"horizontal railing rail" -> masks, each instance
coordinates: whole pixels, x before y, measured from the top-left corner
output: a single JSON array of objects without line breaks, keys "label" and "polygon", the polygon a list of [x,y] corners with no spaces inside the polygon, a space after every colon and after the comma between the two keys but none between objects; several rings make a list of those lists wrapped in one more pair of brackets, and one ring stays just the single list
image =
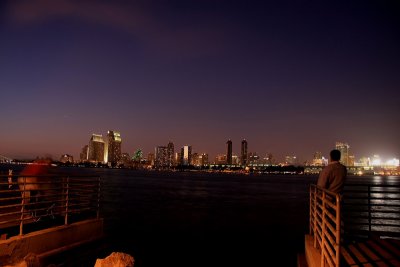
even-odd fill
[{"label": "horizontal railing rail", "polygon": [[356,184],[346,183],[342,196],[310,184],[310,234],[314,239],[314,247],[320,250],[321,260],[320,266],[329,266],[336,267],[340,265],[340,256],[343,240],[354,241],[355,238],[369,238],[378,236],[383,237],[400,238],[400,185],[382,185],[354,183]]},{"label": "horizontal railing rail", "polygon": [[344,224],[344,231],[347,237],[371,237],[371,235],[376,235],[394,237],[400,237],[400,185],[386,185],[364,184],[353,184],[347,183],[344,189],[342,205]]},{"label": "horizontal railing rail", "polygon": [[17,174],[12,175],[0,175],[0,235],[6,229],[19,226],[18,234],[21,235],[25,234],[24,227],[31,223],[43,220],[53,219],[66,225],[70,223],[70,220],[75,221],[84,220],[90,218],[99,218],[100,201],[101,191],[101,181],[99,176],[46,175],[36,175],[32,176],[26,175],[22,177]]}]

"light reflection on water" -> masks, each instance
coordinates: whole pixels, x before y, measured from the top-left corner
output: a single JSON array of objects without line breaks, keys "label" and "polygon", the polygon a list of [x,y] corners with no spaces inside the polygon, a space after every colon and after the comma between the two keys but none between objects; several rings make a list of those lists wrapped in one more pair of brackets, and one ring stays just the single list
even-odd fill
[{"label": "light reflection on water", "polygon": [[400,231],[400,182],[399,176],[383,176],[378,175],[372,176],[368,179],[350,179],[350,182],[345,185],[343,208],[343,218],[348,222],[347,227],[349,228],[370,231],[394,232],[399,233]]}]

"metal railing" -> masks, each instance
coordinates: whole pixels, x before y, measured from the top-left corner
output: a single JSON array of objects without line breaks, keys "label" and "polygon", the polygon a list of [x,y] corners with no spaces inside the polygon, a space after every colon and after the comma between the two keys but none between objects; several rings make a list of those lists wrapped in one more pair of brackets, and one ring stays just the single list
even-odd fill
[{"label": "metal railing", "polygon": [[400,185],[351,184],[347,183],[344,188],[343,197],[327,190],[318,187],[314,184],[310,185],[310,211],[309,231],[314,240],[313,246],[320,250],[321,258],[320,266],[340,267],[340,261],[341,245],[346,241],[353,241],[357,238],[361,238],[366,239],[372,236],[400,238]]},{"label": "metal railing", "polygon": [[314,239],[314,247],[320,249],[321,253],[321,260],[320,267],[328,266],[333,267],[338,267],[340,263],[340,244],[341,236],[340,226],[341,222],[340,205],[340,196],[327,190],[320,188],[315,185],[310,185],[310,235],[312,235]]},{"label": "metal railing", "polygon": [[344,232],[348,238],[353,238],[357,237],[366,238],[371,237],[371,235],[387,236],[392,237],[400,237],[400,185],[384,185],[362,184],[345,184],[344,197],[342,201],[344,224]]},{"label": "metal railing", "polygon": [[[2,175],[0,178],[0,234],[17,234],[22,235],[26,233],[25,228],[34,223],[45,222],[44,228],[52,227],[61,224],[67,225],[73,222],[84,220],[91,218],[99,218],[101,183],[100,177],[96,176],[70,176],[40,175],[19,177],[16,175]],[[19,226],[19,230],[16,232],[11,230]]]}]

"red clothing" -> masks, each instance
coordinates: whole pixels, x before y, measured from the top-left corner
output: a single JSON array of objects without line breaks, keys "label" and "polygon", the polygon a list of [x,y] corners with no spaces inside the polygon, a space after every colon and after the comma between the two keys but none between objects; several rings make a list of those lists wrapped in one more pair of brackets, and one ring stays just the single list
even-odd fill
[{"label": "red clothing", "polygon": [[347,174],[347,170],[346,167],[339,162],[337,161],[333,161],[324,168],[319,175],[317,185],[323,188],[333,192],[336,193],[342,193],[342,192]]},{"label": "red clothing", "polygon": [[29,176],[38,175],[42,175],[47,174],[49,166],[46,164],[42,164],[32,163],[34,164],[30,164],[25,167],[20,174],[21,176],[25,175]]}]

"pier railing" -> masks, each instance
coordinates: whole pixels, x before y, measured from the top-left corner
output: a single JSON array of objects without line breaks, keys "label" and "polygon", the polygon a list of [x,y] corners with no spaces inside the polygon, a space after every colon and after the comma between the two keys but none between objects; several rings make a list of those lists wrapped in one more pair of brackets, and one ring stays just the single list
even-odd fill
[{"label": "pier railing", "polygon": [[[393,239],[400,240],[400,185],[380,185],[355,183],[351,184],[347,183],[344,188],[343,197],[327,190],[320,188],[315,185],[310,185],[310,219],[309,223],[310,238],[306,237],[306,254],[311,255],[307,259],[309,266],[322,266],[339,267],[342,261],[350,265],[356,259],[365,263],[392,260],[387,252],[382,248],[370,255],[370,249],[366,248],[362,242],[368,242],[372,247],[376,245],[369,240],[380,240],[377,242],[386,242],[381,240]],[[362,254],[358,253],[354,242],[362,244],[358,247],[368,254],[371,259],[356,258]],[[353,256],[348,253],[352,250]],[[397,260],[395,264],[400,264]],[[312,255],[318,255],[314,258]],[[315,249],[308,249],[312,247]]]},{"label": "pier railing", "polygon": [[400,237],[400,185],[385,185],[363,184],[346,184],[342,204],[344,224],[343,229],[347,239],[364,238],[368,238],[375,236]]},{"label": "pier railing", "polygon": [[0,239],[6,239],[8,235],[22,235],[34,229],[38,229],[40,224],[44,228],[51,227],[62,224],[67,225],[74,222],[92,218],[99,218],[101,184],[100,177],[96,176],[72,176],[40,175],[19,177],[16,175],[1,175],[0,180]]},{"label": "pier railing", "polygon": [[310,185],[310,234],[313,238],[314,248],[320,249],[321,258],[320,267],[328,266],[333,267],[338,267],[340,262],[340,242],[341,238],[340,233],[341,216],[340,211],[340,196],[327,190],[320,188],[315,185]]}]

